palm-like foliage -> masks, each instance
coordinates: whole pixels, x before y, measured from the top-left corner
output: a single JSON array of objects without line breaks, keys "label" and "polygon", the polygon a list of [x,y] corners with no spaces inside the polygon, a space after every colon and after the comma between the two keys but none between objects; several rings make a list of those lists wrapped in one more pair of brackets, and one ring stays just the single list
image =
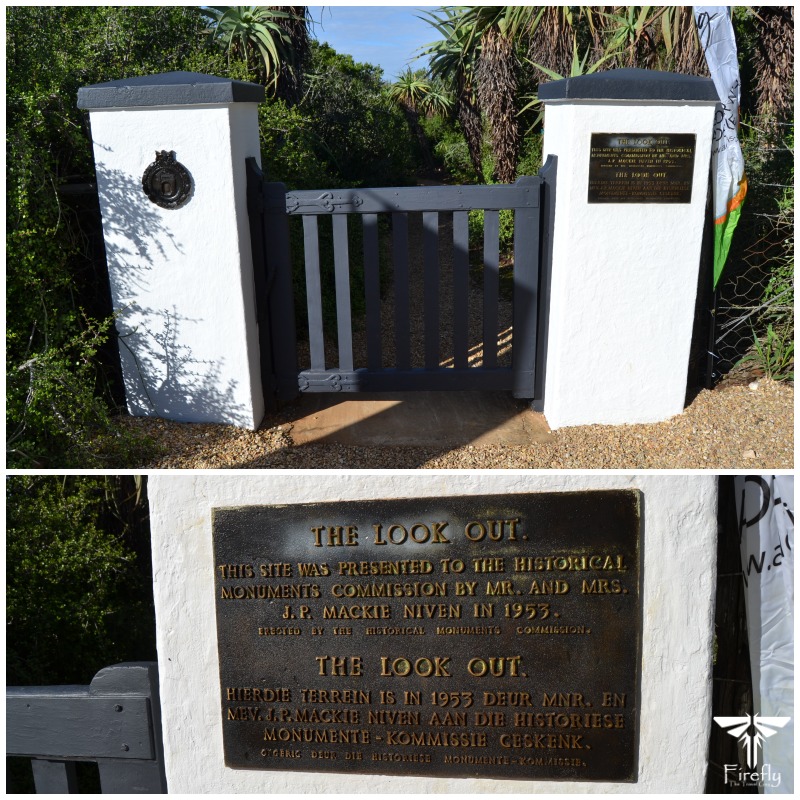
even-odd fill
[{"label": "palm-like foliage", "polygon": [[[615,58],[618,54],[614,52],[607,53],[592,63],[589,63],[590,59],[591,47],[585,52],[583,59],[579,57],[577,42],[577,37],[573,34],[572,45],[573,49],[571,62],[568,70],[563,73],[559,73],[542,64],[526,59],[529,64],[552,80],[560,80],[567,77],[575,77],[591,74],[602,69],[606,62]],[[543,117],[543,112],[541,108],[541,102],[538,98],[538,93],[522,98],[529,101],[521,110],[520,115],[531,109],[539,109],[539,115],[530,127],[531,130],[539,125]]]},{"label": "palm-like foliage", "polygon": [[561,80],[568,77],[575,77],[592,74],[600,69],[607,60],[614,58],[618,54],[614,52],[608,53],[595,62],[589,63],[590,50],[586,51],[583,57],[579,57],[577,46],[577,41],[573,38],[573,49],[572,58],[569,69],[562,74],[550,69],[543,65],[532,61],[528,61],[531,65],[553,80]]},{"label": "palm-like foliage", "polygon": [[707,68],[697,33],[692,7],[688,6],[669,7],[632,6],[615,8],[610,12],[600,11],[606,42],[605,51],[618,53],[620,63],[626,66],[681,72],[686,74],[707,75]]},{"label": "palm-like foliage", "polygon": [[287,12],[287,18],[277,18],[276,22],[288,37],[289,42],[290,58],[282,61],[277,81],[276,95],[285,100],[291,105],[295,105],[301,101],[304,88],[303,82],[304,72],[310,59],[310,48],[309,27],[311,19],[308,7],[300,6],[298,7],[285,7],[275,9]]},{"label": "palm-like foliage", "polygon": [[569,71],[573,52],[574,27],[573,23],[574,13],[573,8],[568,6],[549,6],[544,8],[543,12],[536,29],[536,35],[531,37],[528,52],[528,57],[531,62],[539,63],[556,73],[563,74]]},{"label": "palm-like foliage", "polygon": [[793,112],[793,7],[769,7],[763,6],[755,8],[757,38],[755,52],[757,112],[769,127],[776,121],[791,120]]},{"label": "palm-like foliage", "polygon": [[275,90],[283,63],[292,63],[291,37],[283,25],[294,15],[274,7],[205,7],[205,11],[213,18],[214,24],[210,31],[227,50],[230,59],[234,57],[241,58],[249,68],[253,69],[259,82]]},{"label": "palm-like foliage", "polygon": [[496,178],[505,182],[514,180],[520,147],[520,130],[516,106],[520,91],[519,74],[524,63],[540,63],[553,73],[569,73],[573,66],[578,25],[582,24],[583,38],[590,34],[595,53],[594,61],[597,69],[610,60],[603,57],[603,39],[607,14],[593,7],[482,6],[441,8],[422,17],[440,33],[442,38],[425,46],[421,53],[430,57],[430,73],[445,80],[453,93],[459,120],[464,131],[473,165],[480,175],[481,169],[481,110],[485,113],[490,125]]},{"label": "palm-like foliage", "polygon": [[651,26],[661,13],[652,6],[631,6],[616,8],[614,13],[606,14],[611,32],[611,38],[607,45],[608,49],[624,53],[625,65],[631,67],[638,66],[651,69],[655,66],[658,54],[657,43],[652,31]]},{"label": "palm-like foliage", "polygon": [[435,12],[422,12],[426,15],[421,17],[438,31],[442,38],[423,46],[418,52],[430,57],[429,70],[432,77],[441,81],[453,97],[456,114],[464,134],[472,166],[479,177],[482,173],[481,147],[482,143],[482,125],[476,87],[475,70],[479,49],[467,46],[471,38],[469,29],[457,24],[460,15],[454,9],[443,8]]},{"label": "palm-like foliage", "polygon": [[404,112],[410,128],[418,140],[427,169],[433,169],[433,160],[428,141],[418,119],[421,114],[447,113],[452,105],[451,99],[442,88],[426,77],[423,71],[415,71],[407,68],[389,88],[389,96]]},{"label": "palm-like foliage", "polygon": [[529,35],[539,22],[544,8],[527,6],[475,6],[461,11],[455,24],[462,29],[463,40],[468,48],[479,42],[480,48],[476,68],[480,108],[486,113],[491,128],[492,148],[495,159],[495,178],[501,182],[511,182],[515,179],[521,140],[516,102],[518,87],[518,61],[516,53],[515,40],[524,35]]},{"label": "palm-like foliage", "polygon": [[669,71],[675,71],[679,73],[708,76],[708,70],[702,48],[700,44],[692,7],[688,6],[663,7],[660,14],[661,26],[661,40],[664,46],[666,58],[664,67]]},{"label": "palm-like foliage", "polygon": [[414,72],[408,66],[389,87],[389,96],[402,107],[414,110],[418,114],[424,98],[430,86],[430,81],[420,72]]},{"label": "palm-like foliage", "polygon": [[479,99],[490,121],[495,162],[495,177],[499,182],[511,183],[515,177],[521,143],[516,102],[517,78],[517,65],[512,39],[502,31],[499,26],[491,25],[481,36],[482,50],[479,62]]}]

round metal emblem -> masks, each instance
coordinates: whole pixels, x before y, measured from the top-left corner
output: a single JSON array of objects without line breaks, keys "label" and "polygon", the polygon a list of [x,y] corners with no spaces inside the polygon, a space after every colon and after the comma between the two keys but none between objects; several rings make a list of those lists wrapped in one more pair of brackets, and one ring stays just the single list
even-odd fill
[{"label": "round metal emblem", "polygon": [[147,167],[142,178],[143,189],[149,199],[162,208],[173,209],[180,207],[188,200],[192,192],[193,184],[191,176],[186,168],[176,160],[175,151],[156,151],[156,160]]}]

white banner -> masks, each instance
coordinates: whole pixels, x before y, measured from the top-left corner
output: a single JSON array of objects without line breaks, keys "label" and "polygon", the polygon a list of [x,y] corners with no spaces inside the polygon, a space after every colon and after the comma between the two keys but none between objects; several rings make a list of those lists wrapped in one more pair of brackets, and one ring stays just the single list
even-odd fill
[{"label": "white banner", "polygon": [[[737,511],[739,522],[741,559],[746,592],[746,607],[754,701],[754,713],[763,723],[755,725],[754,756],[760,768],[769,765],[772,774],[780,774],[780,782],[764,781],[760,787],[763,792],[793,793],[794,691],[793,535],[794,529],[793,476],[737,476],[735,480]],[[770,723],[778,718],[789,720]]]},{"label": "white banner", "polygon": [[710,75],[721,101],[717,108],[714,126],[712,154],[714,234],[714,287],[718,283],[728,254],[734,229],[738,221],[747,188],[744,159],[737,135],[738,129],[741,87],[736,44],[729,8],[725,6],[695,6],[694,13],[699,39],[704,52]]}]

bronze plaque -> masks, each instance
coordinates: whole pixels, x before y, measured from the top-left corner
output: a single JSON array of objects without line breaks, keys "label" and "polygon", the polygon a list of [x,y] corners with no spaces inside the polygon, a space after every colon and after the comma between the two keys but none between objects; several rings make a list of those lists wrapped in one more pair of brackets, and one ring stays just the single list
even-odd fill
[{"label": "bronze plaque", "polygon": [[696,138],[695,134],[631,134],[592,133],[589,172],[588,203],[691,203]]},{"label": "bronze plaque", "polygon": [[433,498],[214,509],[213,517],[217,626],[225,763],[232,768],[527,779],[636,781],[641,620],[640,581],[640,493],[626,490]]}]

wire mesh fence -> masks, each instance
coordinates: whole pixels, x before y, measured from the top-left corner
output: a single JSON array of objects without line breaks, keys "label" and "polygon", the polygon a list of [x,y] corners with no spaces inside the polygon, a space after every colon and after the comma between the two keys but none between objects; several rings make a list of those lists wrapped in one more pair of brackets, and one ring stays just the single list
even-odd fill
[{"label": "wire mesh fence", "polygon": [[791,373],[793,357],[790,347],[793,337],[794,282],[793,167],[793,123],[767,125],[756,119],[742,126],[742,140],[748,184],[748,192],[726,267],[718,287],[715,330],[712,354],[714,384],[727,375],[750,375],[771,374],[782,364],[781,375],[773,374],[769,377],[786,377]]}]

